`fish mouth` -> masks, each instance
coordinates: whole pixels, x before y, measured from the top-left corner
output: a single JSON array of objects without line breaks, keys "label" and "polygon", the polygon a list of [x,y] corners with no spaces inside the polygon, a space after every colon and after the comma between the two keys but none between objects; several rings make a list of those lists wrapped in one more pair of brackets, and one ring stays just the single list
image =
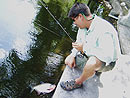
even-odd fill
[{"label": "fish mouth", "polygon": [[55,89],[56,85],[50,85],[50,88],[46,89],[49,90],[50,92],[53,91]]}]

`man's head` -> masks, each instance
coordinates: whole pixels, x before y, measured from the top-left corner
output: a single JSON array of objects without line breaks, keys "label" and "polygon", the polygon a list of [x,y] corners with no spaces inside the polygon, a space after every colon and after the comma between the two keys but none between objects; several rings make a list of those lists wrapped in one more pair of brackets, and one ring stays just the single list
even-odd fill
[{"label": "man's head", "polygon": [[68,17],[71,18],[75,18],[80,14],[84,14],[82,15],[89,16],[91,13],[89,8],[86,4],[80,3],[75,3],[71,9],[70,10],[68,14]]},{"label": "man's head", "polygon": [[89,8],[86,4],[80,3],[75,3],[72,7],[69,12],[68,17],[73,19],[74,20],[74,24],[76,24],[79,28],[83,29],[81,28],[89,28],[92,21],[91,20],[93,19]]}]

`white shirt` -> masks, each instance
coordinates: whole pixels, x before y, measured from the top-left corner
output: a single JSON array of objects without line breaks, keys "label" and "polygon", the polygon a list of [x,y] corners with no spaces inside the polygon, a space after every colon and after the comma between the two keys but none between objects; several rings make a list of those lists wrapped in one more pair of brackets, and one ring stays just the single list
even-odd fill
[{"label": "white shirt", "polygon": [[[91,24],[89,29],[87,31],[86,27],[85,29],[79,29],[78,31],[77,38],[76,42],[83,43],[83,52],[88,56],[95,56],[99,59],[104,62],[106,62],[106,66],[107,65],[112,62],[116,61],[121,54],[119,44],[117,32],[115,29],[110,23],[103,19],[95,15],[95,16]],[[73,48],[72,51],[72,55],[75,56],[78,51],[77,49]]]}]

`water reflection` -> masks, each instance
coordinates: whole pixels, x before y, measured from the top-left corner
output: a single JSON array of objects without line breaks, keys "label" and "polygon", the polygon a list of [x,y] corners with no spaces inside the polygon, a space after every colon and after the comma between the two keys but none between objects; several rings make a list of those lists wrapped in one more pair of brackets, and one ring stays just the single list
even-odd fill
[{"label": "water reflection", "polygon": [[[38,84],[42,81],[45,82],[49,82],[55,84],[57,83],[62,70],[60,65],[62,65],[63,57],[62,53],[69,49],[64,49],[64,45],[69,43],[68,42],[64,42],[65,37],[61,37],[65,35],[64,34],[63,32],[45,10],[45,9],[38,5],[34,4],[34,2],[23,0],[3,0],[1,1],[0,2],[0,13],[1,11],[0,18],[0,63],[0,92],[0,97],[11,98],[20,98],[23,94],[25,98],[29,98],[29,95],[28,97],[23,93],[26,87],[30,86],[34,86]],[[60,37],[55,34],[53,34],[47,30],[43,28],[39,27],[40,26],[34,23],[37,23],[48,28],[49,29],[60,35]],[[61,8],[61,7],[56,6],[60,9],[55,10],[56,13],[58,17],[61,17],[59,13]],[[34,97],[34,96],[30,96],[30,98],[35,98]],[[70,45],[67,46],[71,46],[67,48],[69,48],[72,46]],[[52,4],[56,3],[58,2],[52,2],[54,3]]]},{"label": "water reflection", "polygon": [[18,0],[1,0],[0,7],[0,13],[1,11],[0,18],[0,34],[1,38],[0,39],[0,47],[3,49],[7,52],[11,49],[14,48],[19,52],[22,52],[22,54],[26,54],[25,52],[27,48],[25,48],[30,42],[31,41],[27,32],[31,29],[30,24],[33,17],[34,19],[35,15],[36,12],[34,8],[30,3],[25,0],[20,1]]}]

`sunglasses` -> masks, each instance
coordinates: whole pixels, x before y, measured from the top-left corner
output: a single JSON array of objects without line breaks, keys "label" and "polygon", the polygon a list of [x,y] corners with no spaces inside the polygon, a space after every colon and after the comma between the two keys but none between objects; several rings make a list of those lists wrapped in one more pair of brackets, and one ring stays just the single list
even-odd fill
[{"label": "sunglasses", "polygon": [[74,18],[72,18],[72,21],[75,21],[79,16],[79,15]]}]

